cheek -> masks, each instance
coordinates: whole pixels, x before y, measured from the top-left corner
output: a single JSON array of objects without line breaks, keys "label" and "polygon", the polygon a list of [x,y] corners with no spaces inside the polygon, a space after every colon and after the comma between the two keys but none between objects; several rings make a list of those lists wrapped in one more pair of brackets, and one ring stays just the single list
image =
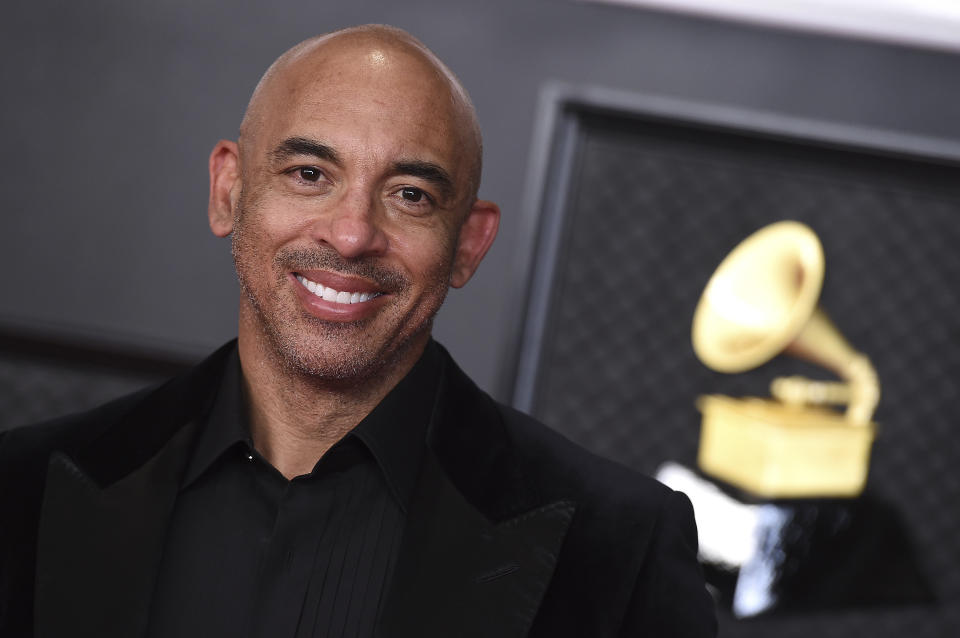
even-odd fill
[{"label": "cheek", "polygon": [[242,284],[247,288],[256,287],[257,283],[270,275],[272,248],[276,239],[275,230],[264,223],[264,210],[255,202],[248,202],[241,197],[231,239],[231,248],[236,268]]},{"label": "cheek", "polygon": [[232,236],[232,249],[235,260],[250,263],[259,250],[266,238],[266,234],[256,222],[253,215],[248,210],[238,215],[234,225],[234,230]]},{"label": "cheek", "polygon": [[400,256],[415,281],[419,281],[424,288],[433,288],[448,285],[455,252],[455,238],[450,236],[449,232],[442,232],[438,229],[430,229],[429,231],[392,238],[394,253]]}]

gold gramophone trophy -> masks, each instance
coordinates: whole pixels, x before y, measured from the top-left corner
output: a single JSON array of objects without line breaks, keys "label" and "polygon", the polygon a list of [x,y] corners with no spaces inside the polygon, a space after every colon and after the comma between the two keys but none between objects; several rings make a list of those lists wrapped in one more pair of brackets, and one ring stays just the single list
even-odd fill
[{"label": "gold gramophone trophy", "polygon": [[[847,497],[858,495],[865,485],[875,427],[872,417],[879,398],[879,381],[868,357],[854,350],[817,306],[824,274],[823,250],[815,232],[800,222],[784,221],[764,227],[740,243],[720,264],[705,288],[694,315],[692,337],[695,353],[705,365],[720,372],[735,373],[755,368],[783,352],[812,361],[833,371],[841,378],[840,382],[815,381],[800,377],[778,378],[771,383],[772,398],[734,398],[718,395],[701,396],[697,404],[703,416],[698,463],[704,472],[764,498]],[[845,414],[830,407],[847,405]]]}]

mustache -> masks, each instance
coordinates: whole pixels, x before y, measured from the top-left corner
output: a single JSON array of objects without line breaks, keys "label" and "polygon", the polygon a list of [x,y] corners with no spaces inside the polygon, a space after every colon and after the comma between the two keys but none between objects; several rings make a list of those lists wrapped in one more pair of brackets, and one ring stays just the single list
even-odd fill
[{"label": "mustache", "polygon": [[395,292],[407,286],[409,282],[408,278],[401,272],[378,263],[375,259],[368,258],[346,259],[333,248],[323,246],[314,248],[291,248],[281,249],[275,257],[275,264],[285,270],[297,271],[306,270],[326,270],[342,275],[359,277],[373,282],[380,288],[389,292]]}]

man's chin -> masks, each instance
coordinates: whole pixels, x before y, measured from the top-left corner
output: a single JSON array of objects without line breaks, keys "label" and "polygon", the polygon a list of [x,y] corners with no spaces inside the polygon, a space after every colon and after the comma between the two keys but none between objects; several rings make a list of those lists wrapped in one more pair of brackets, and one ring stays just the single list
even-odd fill
[{"label": "man's chin", "polygon": [[383,365],[383,356],[376,352],[371,352],[369,348],[347,342],[336,344],[325,342],[294,342],[285,339],[275,344],[279,359],[288,370],[302,376],[312,377],[319,381],[336,381],[359,380],[369,377],[372,371]]},{"label": "man's chin", "polygon": [[[249,295],[242,321],[252,334],[259,333],[259,340],[266,348],[261,353],[273,359],[287,371],[301,377],[307,377],[321,383],[351,383],[391,376],[397,366],[412,365],[429,339],[432,326],[432,315],[419,321],[410,317],[389,317],[381,313],[375,318],[353,321],[330,321],[294,311],[281,315],[268,316]],[[409,330],[396,331],[397,323],[406,324]]]},{"label": "man's chin", "polygon": [[277,353],[285,368],[299,376],[306,377],[322,383],[346,384],[365,381],[376,377],[389,376],[396,367],[412,356],[418,356],[429,336],[429,328],[423,335],[392,342],[382,342],[367,335],[357,338],[347,338],[357,336],[346,326],[340,326],[337,331],[342,331],[341,339],[332,338],[328,332],[323,339],[304,339],[282,338],[274,343]]}]

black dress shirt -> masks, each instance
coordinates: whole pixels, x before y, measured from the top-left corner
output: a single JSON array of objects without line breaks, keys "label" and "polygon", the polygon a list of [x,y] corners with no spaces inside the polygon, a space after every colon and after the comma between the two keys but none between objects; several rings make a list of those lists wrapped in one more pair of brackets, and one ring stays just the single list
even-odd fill
[{"label": "black dress shirt", "polygon": [[427,427],[434,406],[440,368],[438,347],[431,341],[419,362],[373,411],[318,461],[311,473],[288,480],[260,456],[251,444],[239,359],[235,350],[182,482],[168,534],[153,601],[149,635],[154,638],[166,637],[370,637],[390,576],[421,461]]}]

